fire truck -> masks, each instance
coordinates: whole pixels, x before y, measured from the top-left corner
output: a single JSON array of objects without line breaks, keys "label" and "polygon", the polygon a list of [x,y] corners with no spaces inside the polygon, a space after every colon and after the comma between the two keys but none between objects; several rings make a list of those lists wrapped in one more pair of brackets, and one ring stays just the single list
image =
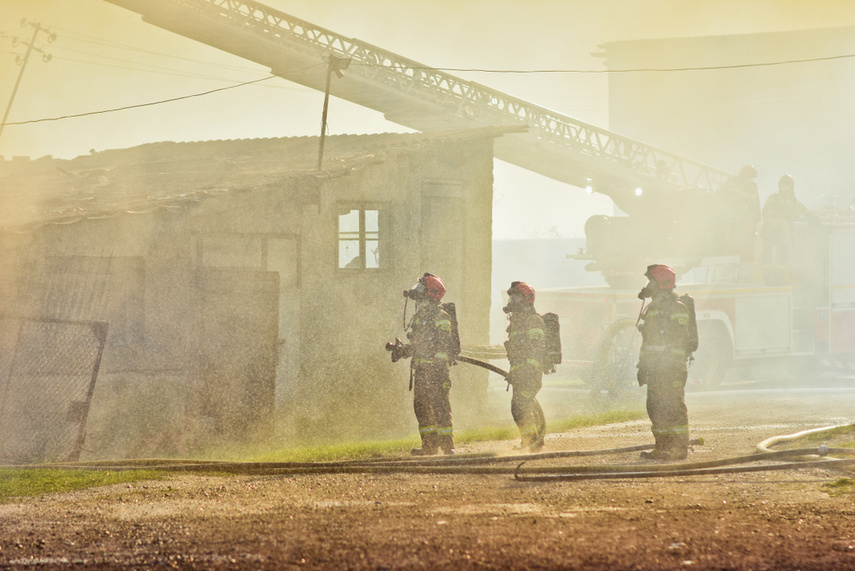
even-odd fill
[{"label": "fire truck", "polygon": [[[817,211],[810,221],[797,222],[792,226],[791,253],[786,273],[770,285],[763,277],[758,256],[730,255],[688,256],[692,248],[701,249],[676,232],[670,234],[688,247],[663,253],[660,260],[638,254],[663,242],[655,236],[640,240],[637,232],[620,233],[621,226],[633,225],[631,218],[589,221],[586,250],[576,257],[589,260],[589,269],[601,270],[610,286],[539,290],[537,303],[539,312],[556,312],[560,317],[565,367],[575,368],[593,387],[618,394],[636,388],[636,366],[641,339],[637,326],[642,304],[636,294],[647,281],[643,276],[647,263],[666,263],[678,272],[677,293],[691,295],[695,302],[700,344],[690,363],[688,389],[716,387],[729,372],[734,373],[747,366],[784,362],[792,374],[816,374],[827,367],[855,368],[855,213],[852,208]],[[596,243],[597,233],[631,245],[622,249]],[[700,233],[708,245],[714,242],[712,233],[704,236],[702,220],[689,222],[690,233]],[[705,253],[715,254],[715,245]],[[601,233],[603,225],[609,232]]]}]

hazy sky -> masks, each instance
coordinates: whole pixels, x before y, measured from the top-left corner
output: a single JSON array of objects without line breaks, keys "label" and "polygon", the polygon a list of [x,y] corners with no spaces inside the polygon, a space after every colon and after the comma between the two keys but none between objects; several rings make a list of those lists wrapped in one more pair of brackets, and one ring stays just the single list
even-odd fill
[{"label": "hazy sky", "polygon": [[[498,70],[562,69],[603,71],[602,60],[593,56],[606,41],[744,33],[855,25],[855,0],[447,0],[266,0],[270,6],[346,36],[354,37],[437,68],[472,68]],[[53,57],[46,63],[36,51],[29,60],[8,117],[7,122],[35,121],[181,97],[264,77],[270,70],[143,22],[139,15],[101,0],[0,0],[0,101],[4,112],[20,70],[15,55],[24,56],[25,46],[14,46],[11,37],[32,38],[33,27],[20,27],[20,20],[36,21],[57,35],[50,44],[46,33],[39,34],[36,44]],[[6,126],[0,137],[0,155],[71,158],[95,150],[129,147],[147,142],[318,135],[323,94],[277,78],[263,83],[169,103],[84,117]],[[519,238],[549,235],[582,236],[584,222],[592,213],[611,211],[611,201],[496,161],[494,238]],[[461,76],[599,126],[608,127],[607,76],[601,73],[558,73],[528,74],[459,72]],[[333,98],[329,114],[329,134],[407,131],[376,113]]]}]

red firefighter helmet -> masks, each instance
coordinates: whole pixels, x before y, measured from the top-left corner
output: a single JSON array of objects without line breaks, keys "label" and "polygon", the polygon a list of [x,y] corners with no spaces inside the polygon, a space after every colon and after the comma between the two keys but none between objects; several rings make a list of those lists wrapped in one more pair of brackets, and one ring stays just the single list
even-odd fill
[{"label": "red firefighter helmet", "polygon": [[526,302],[533,305],[535,300],[535,291],[533,287],[526,283],[521,281],[513,281],[507,292],[509,297],[515,294],[522,295],[525,301]]},{"label": "red firefighter helmet", "polygon": [[437,276],[426,272],[423,277],[419,281],[427,287],[426,296],[439,302],[447,291],[441,279]]},{"label": "red firefighter helmet", "polygon": [[672,268],[666,265],[658,264],[653,265],[649,265],[644,275],[656,283],[660,289],[669,290],[674,289],[676,282],[676,273]]}]

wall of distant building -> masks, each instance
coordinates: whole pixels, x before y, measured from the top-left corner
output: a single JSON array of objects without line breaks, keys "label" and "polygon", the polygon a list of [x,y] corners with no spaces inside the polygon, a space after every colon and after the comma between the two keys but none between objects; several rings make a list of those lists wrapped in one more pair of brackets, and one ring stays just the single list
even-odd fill
[{"label": "wall of distant building", "polygon": [[609,74],[610,129],[736,174],[744,163],[754,164],[760,174],[758,182],[762,199],[775,191],[778,178],[786,172],[795,176],[797,195],[811,208],[820,208],[823,196],[838,195],[838,205],[845,207],[855,198],[855,171],[850,167],[855,150],[855,139],[850,135],[855,121],[855,58],[845,56],[855,53],[855,27],[834,28],[755,34],[612,42],[600,46],[608,69],[666,69],[683,71],[652,71]]}]

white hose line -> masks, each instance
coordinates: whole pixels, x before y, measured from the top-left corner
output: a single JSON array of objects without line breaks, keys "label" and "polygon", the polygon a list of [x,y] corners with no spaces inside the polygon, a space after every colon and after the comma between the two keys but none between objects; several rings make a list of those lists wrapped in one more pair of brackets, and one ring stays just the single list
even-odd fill
[{"label": "white hose line", "polygon": [[[774,436],[762,441],[756,445],[756,451],[762,453],[772,452],[771,447],[780,443],[789,442],[813,434],[824,432],[843,427],[855,427],[855,424],[845,424],[843,425],[836,425],[811,429],[788,435],[784,435]],[[807,455],[792,458],[792,460],[801,461],[812,461],[818,459],[819,455]]]}]

